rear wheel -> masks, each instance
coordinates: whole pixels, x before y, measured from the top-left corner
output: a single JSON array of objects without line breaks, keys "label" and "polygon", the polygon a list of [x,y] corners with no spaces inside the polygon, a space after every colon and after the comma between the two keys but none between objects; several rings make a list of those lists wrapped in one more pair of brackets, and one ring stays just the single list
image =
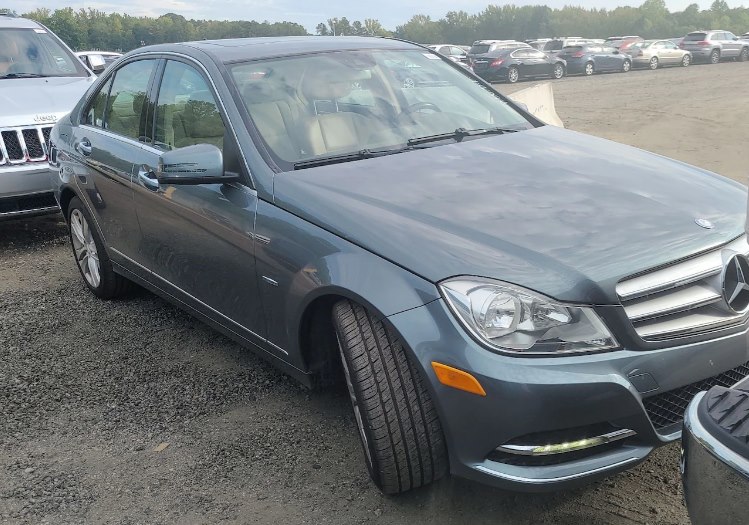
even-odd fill
[{"label": "rear wheel", "polygon": [[685,54],[682,59],[681,61],[681,65],[684,67],[688,67],[691,63],[691,57],[689,54]]},{"label": "rear wheel", "polygon": [[362,306],[344,299],[334,306],[333,318],[347,384],[370,476],[382,491],[389,494],[399,493],[428,484],[442,477],[448,470],[447,455],[443,434],[437,413],[418,370],[408,359],[402,345],[394,333]]},{"label": "rear wheel", "polygon": [[553,72],[553,78],[557,79],[561,79],[564,75],[565,71],[564,70],[564,66],[560,63],[558,63],[554,65]]},{"label": "rear wheel", "polygon": [[649,64],[649,68],[652,70],[653,70],[657,69],[659,65],[659,61],[657,57],[652,57],[650,60]]},{"label": "rear wheel", "polygon": [[79,198],[75,197],[69,202],[68,213],[68,224],[70,240],[77,265],[87,287],[97,296],[104,299],[114,298],[124,294],[129,290],[130,282],[119,274],[115,273],[100,236],[95,227],[88,210]]},{"label": "rear wheel", "polygon": [[738,58],[739,61],[742,62],[749,60],[749,48],[743,48]]},{"label": "rear wheel", "polygon": [[588,76],[593,75],[594,71],[595,71],[593,62],[586,62],[584,70],[584,74]]},{"label": "rear wheel", "polygon": [[721,58],[720,52],[717,48],[711,52],[710,57],[710,63],[715,64],[719,63],[720,61],[720,56]]},{"label": "rear wheel", "polygon": [[514,66],[513,66],[508,69],[508,73],[507,77],[509,83],[514,83],[518,82],[519,78],[520,77],[518,68]]},{"label": "rear wheel", "polygon": [[625,72],[629,72],[631,69],[631,63],[629,60],[625,60],[623,63],[622,67],[622,71]]}]

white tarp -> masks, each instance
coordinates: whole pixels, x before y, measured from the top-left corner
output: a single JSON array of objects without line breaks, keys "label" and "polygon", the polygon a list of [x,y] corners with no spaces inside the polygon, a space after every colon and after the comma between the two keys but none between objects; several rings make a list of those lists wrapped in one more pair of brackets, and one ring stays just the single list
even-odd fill
[{"label": "white tarp", "polygon": [[516,102],[524,104],[531,114],[548,124],[560,127],[564,126],[555,109],[553,90],[551,83],[542,83],[510,94],[509,98]]}]

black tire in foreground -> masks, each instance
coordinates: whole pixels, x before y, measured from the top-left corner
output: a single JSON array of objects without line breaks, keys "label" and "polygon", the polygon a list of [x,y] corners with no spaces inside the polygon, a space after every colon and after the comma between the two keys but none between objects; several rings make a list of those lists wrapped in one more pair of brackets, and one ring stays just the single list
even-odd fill
[{"label": "black tire in foreground", "polygon": [[428,484],[442,477],[448,471],[448,460],[444,438],[438,416],[430,396],[418,371],[409,360],[399,340],[384,323],[361,306],[348,300],[342,300],[333,307],[333,319],[347,383],[370,475],[377,486],[387,494],[399,493]]},{"label": "black tire in foreground", "polygon": [[86,286],[98,297],[104,299],[112,299],[126,294],[130,290],[131,282],[114,272],[102,240],[88,210],[78,197],[74,197],[70,202],[67,210],[68,228],[71,245],[76,263]]}]

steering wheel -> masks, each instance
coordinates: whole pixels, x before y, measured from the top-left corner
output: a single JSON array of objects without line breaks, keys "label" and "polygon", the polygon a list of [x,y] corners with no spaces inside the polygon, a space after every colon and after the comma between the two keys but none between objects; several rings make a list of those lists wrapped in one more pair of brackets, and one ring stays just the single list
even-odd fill
[{"label": "steering wheel", "polygon": [[404,109],[403,113],[411,114],[412,113],[419,112],[423,110],[428,110],[436,112],[443,112],[436,104],[429,102],[421,101],[410,105]]}]

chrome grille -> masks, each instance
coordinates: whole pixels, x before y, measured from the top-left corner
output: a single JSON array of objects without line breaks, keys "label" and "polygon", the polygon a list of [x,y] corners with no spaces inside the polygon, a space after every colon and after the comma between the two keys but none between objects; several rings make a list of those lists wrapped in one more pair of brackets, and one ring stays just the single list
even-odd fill
[{"label": "chrome grille", "polygon": [[30,126],[17,128],[6,129],[0,130],[0,165],[9,164],[21,164],[29,162],[39,162],[47,160],[47,145],[52,127],[50,126]]},{"label": "chrome grille", "polygon": [[660,341],[704,333],[739,324],[746,320],[748,314],[738,314],[725,307],[722,295],[722,275],[724,266],[731,253],[749,254],[749,246],[745,235],[718,249],[618,283],[616,290],[622,304],[638,335],[646,341]]}]

